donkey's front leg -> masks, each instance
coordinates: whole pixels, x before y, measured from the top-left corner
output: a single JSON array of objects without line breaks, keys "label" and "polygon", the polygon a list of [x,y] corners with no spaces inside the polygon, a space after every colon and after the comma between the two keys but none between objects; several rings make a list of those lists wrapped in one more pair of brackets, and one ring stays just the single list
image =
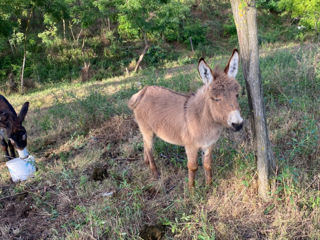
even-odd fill
[{"label": "donkey's front leg", "polygon": [[189,180],[189,184],[188,182],[189,189],[192,189],[194,186],[194,181],[196,172],[198,168],[197,157],[198,152],[198,148],[197,148],[193,146],[186,146],[185,148],[188,160],[187,159],[188,174]]},{"label": "donkey's front leg", "polygon": [[206,183],[208,186],[211,183],[212,179],[212,166],[211,168],[212,162],[212,153],[213,145],[212,145],[207,148],[203,149],[203,165],[205,173]]},{"label": "donkey's front leg", "polygon": [[10,152],[11,156],[10,154],[11,158],[15,158],[16,156],[15,150],[13,145],[12,144],[10,140],[9,139],[8,144]]},{"label": "donkey's front leg", "polygon": [[2,138],[1,141],[1,148],[2,150],[5,154],[6,159],[9,160],[10,160],[10,156],[8,150],[8,145],[6,141]]},{"label": "donkey's front leg", "polygon": [[146,144],[145,142],[144,147],[144,160],[146,164],[149,164],[149,166],[152,172],[154,178],[157,179],[159,178],[159,173],[154,160],[152,150],[152,145]]}]

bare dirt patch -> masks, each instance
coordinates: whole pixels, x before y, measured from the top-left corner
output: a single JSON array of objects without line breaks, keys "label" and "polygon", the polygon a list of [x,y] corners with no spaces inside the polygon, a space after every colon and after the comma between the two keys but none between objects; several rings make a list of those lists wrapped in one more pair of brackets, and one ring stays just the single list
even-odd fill
[{"label": "bare dirt patch", "polygon": [[0,217],[1,221],[0,236],[1,239],[45,239],[48,235],[47,227],[50,223],[50,221],[44,213],[39,207],[35,201],[34,195],[37,194],[30,191],[26,191],[24,192],[7,196],[0,199]]},{"label": "bare dirt patch", "polygon": [[108,176],[108,166],[106,165],[102,166],[98,165],[100,166],[96,166],[93,170],[91,175],[90,178],[91,179],[95,181],[101,181],[107,178]]},{"label": "bare dirt patch", "polygon": [[145,225],[140,233],[140,237],[145,240],[161,240],[164,234],[165,230],[165,226],[159,224],[157,225],[153,225],[151,226]]},{"label": "bare dirt patch", "polygon": [[137,133],[138,129],[138,127],[133,118],[133,117],[122,116],[116,115],[104,123],[100,128],[96,129],[91,132],[91,137],[90,141],[92,142],[99,143],[105,145],[109,144],[110,143],[117,144],[122,141],[124,141],[128,139],[133,137]]},{"label": "bare dirt patch", "polygon": [[138,158],[137,153],[133,155],[131,154],[134,152],[133,148],[134,142],[131,141],[135,140],[138,133],[138,127],[133,118],[134,117],[120,116],[114,116],[106,122],[98,129],[93,130],[90,134],[89,144],[100,147],[106,150],[101,154],[100,159],[104,160],[112,158],[112,159],[134,161]]}]

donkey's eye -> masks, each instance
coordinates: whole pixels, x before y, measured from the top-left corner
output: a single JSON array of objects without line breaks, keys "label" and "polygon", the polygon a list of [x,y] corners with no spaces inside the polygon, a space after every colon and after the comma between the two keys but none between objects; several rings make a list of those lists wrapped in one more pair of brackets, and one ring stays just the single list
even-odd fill
[{"label": "donkey's eye", "polygon": [[221,99],[212,97],[210,98],[214,101],[221,101]]},{"label": "donkey's eye", "polygon": [[236,97],[239,98],[239,94],[236,94]]}]

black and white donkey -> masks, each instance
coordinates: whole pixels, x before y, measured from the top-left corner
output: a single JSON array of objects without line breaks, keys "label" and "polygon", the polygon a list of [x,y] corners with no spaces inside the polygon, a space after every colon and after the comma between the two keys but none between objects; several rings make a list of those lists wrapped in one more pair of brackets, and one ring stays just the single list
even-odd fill
[{"label": "black and white donkey", "polygon": [[[4,96],[0,95],[0,135],[1,147],[5,154],[6,159],[8,160],[16,157],[15,150],[16,149],[18,153],[20,158],[23,159],[28,158],[29,154],[26,147],[27,145],[27,134],[26,129],[22,126],[22,122],[23,122],[28,111],[29,106],[29,102],[25,102],[22,107],[18,116],[17,114],[12,106]],[[10,155],[9,156],[8,146],[10,151]]]}]

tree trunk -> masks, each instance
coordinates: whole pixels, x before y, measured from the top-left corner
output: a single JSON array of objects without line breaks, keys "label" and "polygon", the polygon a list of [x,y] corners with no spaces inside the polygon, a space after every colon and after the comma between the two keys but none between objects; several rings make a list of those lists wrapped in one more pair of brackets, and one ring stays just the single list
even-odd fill
[{"label": "tree trunk", "polygon": [[72,25],[70,20],[69,22],[69,28],[74,42],[76,41],[75,34],[74,36]]},{"label": "tree trunk", "polygon": [[66,41],[66,28],[65,21],[66,20],[62,19],[63,25],[63,33],[64,39],[63,37],[64,40],[64,44]]},{"label": "tree trunk", "polygon": [[189,37],[191,49],[193,54],[194,54],[194,50],[193,46],[192,37]]},{"label": "tree trunk", "polygon": [[84,62],[84,65],[81,70],[81,82],[87,82],[89,78],[90,63],[86,62]]},{"label": "tree trunk", "polygon": [[81,27],[80,31],[77,36],[76,43],[78,47],[79,44],[79,39],[82,33],[83,29]]},{"label": "tree trunk", "polygon": [[110,18],[108,16],[107,20],[108,24],[108,31],[111,31],[111,27]]},{"label": "tree trunk", "polygon": [[24,72],[26,57],[26,49],[24,46],[24,54],[22,66],[21,70],[20,81],[21,86],[20,87],[20,93],[23,93],[24,91]]},{"label": "tree trunk", "polygon": [[241,0],[231,0],[232,10],[237,28],[238,38],[240,49],[240,54],[244,75],[246,82],[251,119],[251,125],[254,136],[254,141],[256,145],[257,164],[259,188],[259,195],[267,201],[270,188],[268,179],[272,171],[275,167],[275,164],[272,150],[268,135],[264,102],[263,101],[263,92],[259,64],[259,53],[257,28],[256,13],[257,15],[255,0],[249,1],[247,5]]},{"label": "tree trunk", "polygon": [[7,80],[6,84],[8,91],[8,93],[11,93],[17,91],[17,84],[14,80],[14,76],[12,72],[10,72],[8,76],[8,80]]},{"label": "tree trunk", "polygon": [[26,49],[27,39],[27,35],[29,28],[30,21],[33,13],[33,7],[30,11],[27,21],[26,30],[25,29],[24,40],[24,52],[23,61],[21,69],[20,82],[21,84],[20,93],[23,93],[24,91],[24,73],[26,58]]},{"label": "tree trunk", "polygon": [[13,47],[9,40],[8,39],[8,43],[11,49],[12,54],[16,53],[15,52]]},{"label": "tree trunk", "polygon": [[143,59],[143,58],[147,51],[149,47],[148,41],[147,40],[146,33],[142,34],[144,35],[144,40],[145,46],[142,53],[141,54],[135,67],[134,72],[138,72],[139,67]]}]

